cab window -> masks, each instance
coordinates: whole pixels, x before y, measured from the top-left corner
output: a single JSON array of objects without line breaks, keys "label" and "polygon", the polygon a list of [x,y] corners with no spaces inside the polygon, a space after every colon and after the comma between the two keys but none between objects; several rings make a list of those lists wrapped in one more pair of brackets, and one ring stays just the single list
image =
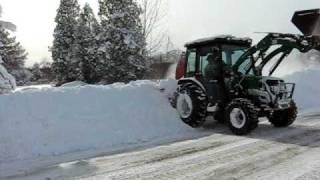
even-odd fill
[{"label": "cab window", "polygon": [[[236,64],[241,56],[247,51],[247,47],[243,47],[230,45],[226,45],[224,46],[223,47],[222,58],[225,63],[230,67]],[[248,57],[239,67],[238,72],[242,74],[245,74],[252,65],[252,63],[250,59]],[[252,68],[249,72],[249,74],[253,74],[253,71]]]},{"label": "cab window", "polygon": [[206,68],[208,64],[208,59],[207,61],[209,54],[204,55],[200,56],[200,65],[201,73],[204,77],[205,73],[205,68]]},{"label": "cab window", "polygon": [[222,49],[222,58],[225,63],[226,64],[230,66],[234,65],[242,55],[246,52],[247,48],[246,47],[242,47],[230,45],[224,45]]},{"label": "cab window", "polygon": [[[238,72],[242,74],[246,74],[246,73],[248,70],[252,65],[252,62],[249,58],[247,59],[239,66],[238,71]],[[251,75],[255,74],[254,73],[252,69],[252,67],[248,74]]]},{"label": "cab window", "polygon": [[196,49],[190,49],[192,50],[188,50],[187,55],[187,63],[188,61],[187,66],[187,77],[189,74],[189,76],[195,73],[196,69]]},{"label": "cab window", "polygon": [[[200,67],[199,73],[200,72],[204,77],[205,75],[205,70],[208,64],[208,57],[209,55],[213,55],[213,48],[218,48],[219,50],[219,47],[215,46],[206,46],[208,47],[203,47],[200,49],[199,50]],[[216,54],[213,56],[221,56],[221,54]]]}]

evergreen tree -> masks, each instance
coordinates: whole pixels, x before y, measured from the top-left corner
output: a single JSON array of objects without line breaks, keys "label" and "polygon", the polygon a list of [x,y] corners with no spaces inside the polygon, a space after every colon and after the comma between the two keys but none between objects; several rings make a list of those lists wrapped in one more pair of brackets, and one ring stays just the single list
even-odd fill
[{"label": "evergreen tree", "polygon": [[46,60],[42,60],[40,64],[41,75],[41,79],[42,78],[44,83],[52,83],[54,80],[55,79],[54,74],[52,70],[52,66],[51,62],[50,62]]},{"label": "evergreen tree", "polygon": [[32,77],[30,78],[31,84],[48,84],[53,82],[54,80],[53,71],[52,73],[51,63],[45,59],[40,62],[41,63],[35,63],[31,68],[30,66],[29,70],[32,74]]},{"label": "evergreen tree", "polygon": [[104,78],[107,83],[120,82],[118,81],[126,82],[142,78],[146,68],[145,58],[143,53],[146,45],[146,41],[143,34],[140,16],[142,12],[136,1],[132,0],[99,0],[100,9],[99,13],[103,30],[100,40],[104,43],[100,43],[100,51],[105,53],[102,57],[108,61],[106,63],[107,73]]},{"label": "evergreen tree", "polygon": [[40,65],[39,63],[35,63],[30,69],[30,70],[32,74],[32,76],[31,81],[34,82],[38,81],[39,80],[43,77],[41,77],[41,72]]},{"label": "evergreen tree", "polygon": [[0,55],[5,66],[10,74],[12,74],[16,79],[18,85],[22,85],[26,82],[29,77],[29,74],[25,67],[25,61],[27,57],[27,54],[25,50],[21,45],[19,42],[17,42],[15,37],[11,37],[9,32],[0,25]]},{"label": "evergreen tree", "polygon": [[79,17],[79,12],[80,8],[77,0],[60,0],[60,6],[57,12],[57,17],[56,15],[55,22],[57,23],[56,27],[54,31],[54,37],[53,46],[51,50],[52,51],[53,67],[58,83],[59,84],[76,80],[81,74],[80,63],[78,59],[74,57],[74,50],[73,46],[75,45],[75,33],[77,25],[77,20]]},{"label": "evergreen tree", "polygon": [[81,12],[78,24],[75,35],[76,40],[76,44],[74,47],[75,58],[80,61],[81,77],[83,79],[77,79],[84,81],[88,83],[95,83],[100,80],[96,69],[99,65],[97,55],[97,50],[98,46],[97,45],[96,36],[99,31],[99,24],[95,17],[92,9],[87,2]]}]

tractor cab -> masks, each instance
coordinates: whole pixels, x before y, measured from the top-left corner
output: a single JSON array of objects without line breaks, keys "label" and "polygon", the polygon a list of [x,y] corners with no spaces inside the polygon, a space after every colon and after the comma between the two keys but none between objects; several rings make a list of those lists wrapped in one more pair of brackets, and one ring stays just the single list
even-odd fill
[{"label": "tractor cab", "polygon": [[[210,38],[196,40],[185,45],[186,49],[186,53],[181,60],[177,68],[178,88],[173,103],[183,122],[193,127],[201,127],[206,120],[206,117],[211,115],[220,122],[226,122],[233,133],[240,135],[248,134],[258,126],[259,117],[266,117],[276,127],[286,127],[292,124],[295,120],[297,116],[297,107],[293,99],[295,83],[287,83],[283,80],[272,76],[275,71],[291,52],[295,49],[305,54],[311,50],[320,50],[320,9],[315,10],[299,11],[294,14],[292,21],[302,33],[304,35],[277,33],[267,33],[263,39],[253,46],[251,38],[237,38],[233,36],[218,36]],[[261,74],[265,71],[267,67],[270,68],[267,77]],[[272,66],[266,65],[273,62]]]},{"label": "tractor cab", "polygon": [[[226,103],[230,95],[231,94],[227,93],[230,89],[228,85],[232,83],[235,74],[242,75],[247,74],[247,69],[251,64],[251,60],[248,58],[242,62],[242,64],[234,72],[234,65],[236,65],[238,61],[248,50],[251,46],[252,40],[249,38],[237,38],[233,36],[228,35],[224,36],[218,36],[210,38],[196,40],[185,45],[187,50],[185,55],[178,64],[177,68],[177,72],[184,71],[184,76],[176,76],[180,79],[179,83],[183,83],[189,81],[197,82],[199,86],[206,90],[208,96],[209,104],[213,106],[217,104],[221,105]],[[255,71],[251,69],[248,73],[253,75]]]},{"label": "tractor cab", "polygon": [[[251,46],[252,40],[248,38],[237,38],[233,36],[219,36],[205,39],[201,39],[188,43],[185,45],[187,49],[186,56],[186,68],[185,77],[196,77],[200,80],[206,79],[210,77],[205,77],[205,68],[209,65],[208,57],[212,56],[222,63],[225,69],[231,70],[233,66],[236,62]],[[243,71],[242,67],[239,68],[240,74],[242,70]]]}]

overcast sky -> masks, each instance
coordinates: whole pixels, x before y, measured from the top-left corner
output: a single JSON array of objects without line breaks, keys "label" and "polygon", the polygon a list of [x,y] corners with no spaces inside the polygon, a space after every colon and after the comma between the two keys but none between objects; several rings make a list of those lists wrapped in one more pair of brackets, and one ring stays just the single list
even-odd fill
[{"label": "overcast sky", "polygon": [[[172,41],[176,47],[181,48],[185,42],[198,38],[220,34],[233,34],[239,36],[250,36],[256,39],[260,38],[262,34],[254,34],[254,32],[278,32],[299,33],[290,21],[294,11],[305,9],[320,8],[320,0],[167,0],[166,8],[167,14],[165,27],[168,27],[168,32]],[[52,42],[52,34],[55,26],[54,19],[60,0],[0,0],[3,10],[3,19],[13,21],[18,27],[16,34],[17,38],[29,52],[29,57],[27,64],[29,65],[46,57],[51,57],[48,48]],[[80,3],[89,2],[96,11],[97,8],[97,0],[80,0]]]}]

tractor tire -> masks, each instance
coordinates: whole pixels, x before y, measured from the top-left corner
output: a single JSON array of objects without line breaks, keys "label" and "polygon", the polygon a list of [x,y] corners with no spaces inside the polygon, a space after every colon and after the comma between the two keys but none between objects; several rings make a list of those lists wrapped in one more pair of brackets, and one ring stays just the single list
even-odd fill
[{"label": "tractor tire", "polygon": [[195,128],[201,127],[204,123],[206,119],[207,111],[208,99],[204,90],[198,86],[192,83],[187,83],[183,85],[182,85],[178,92],[178,94],[176,104],[176,108],[183,122],[192,127]]},{"label": "tractor tire", "polygon": [[239,135],[246,135],[250,133],[252,131],[257,128],[259,120],[258,119],[258,112],[255,107],[255,106],[250,100],[244,99],[234,99],[227,107],[225,111],[226,120],[227,120],[230,129],[234,134]]},{"label": "tractor tire", "polygon": [[287,109],[283,110],[274,111],[273,114],[268,117],[270,123],[274,125],[274,127],[279,127],[279,128],[283,127],[287,127],[294,123],[297,117],[297,107],[295,102],[293,100],[291,103],[291,107]]}]

